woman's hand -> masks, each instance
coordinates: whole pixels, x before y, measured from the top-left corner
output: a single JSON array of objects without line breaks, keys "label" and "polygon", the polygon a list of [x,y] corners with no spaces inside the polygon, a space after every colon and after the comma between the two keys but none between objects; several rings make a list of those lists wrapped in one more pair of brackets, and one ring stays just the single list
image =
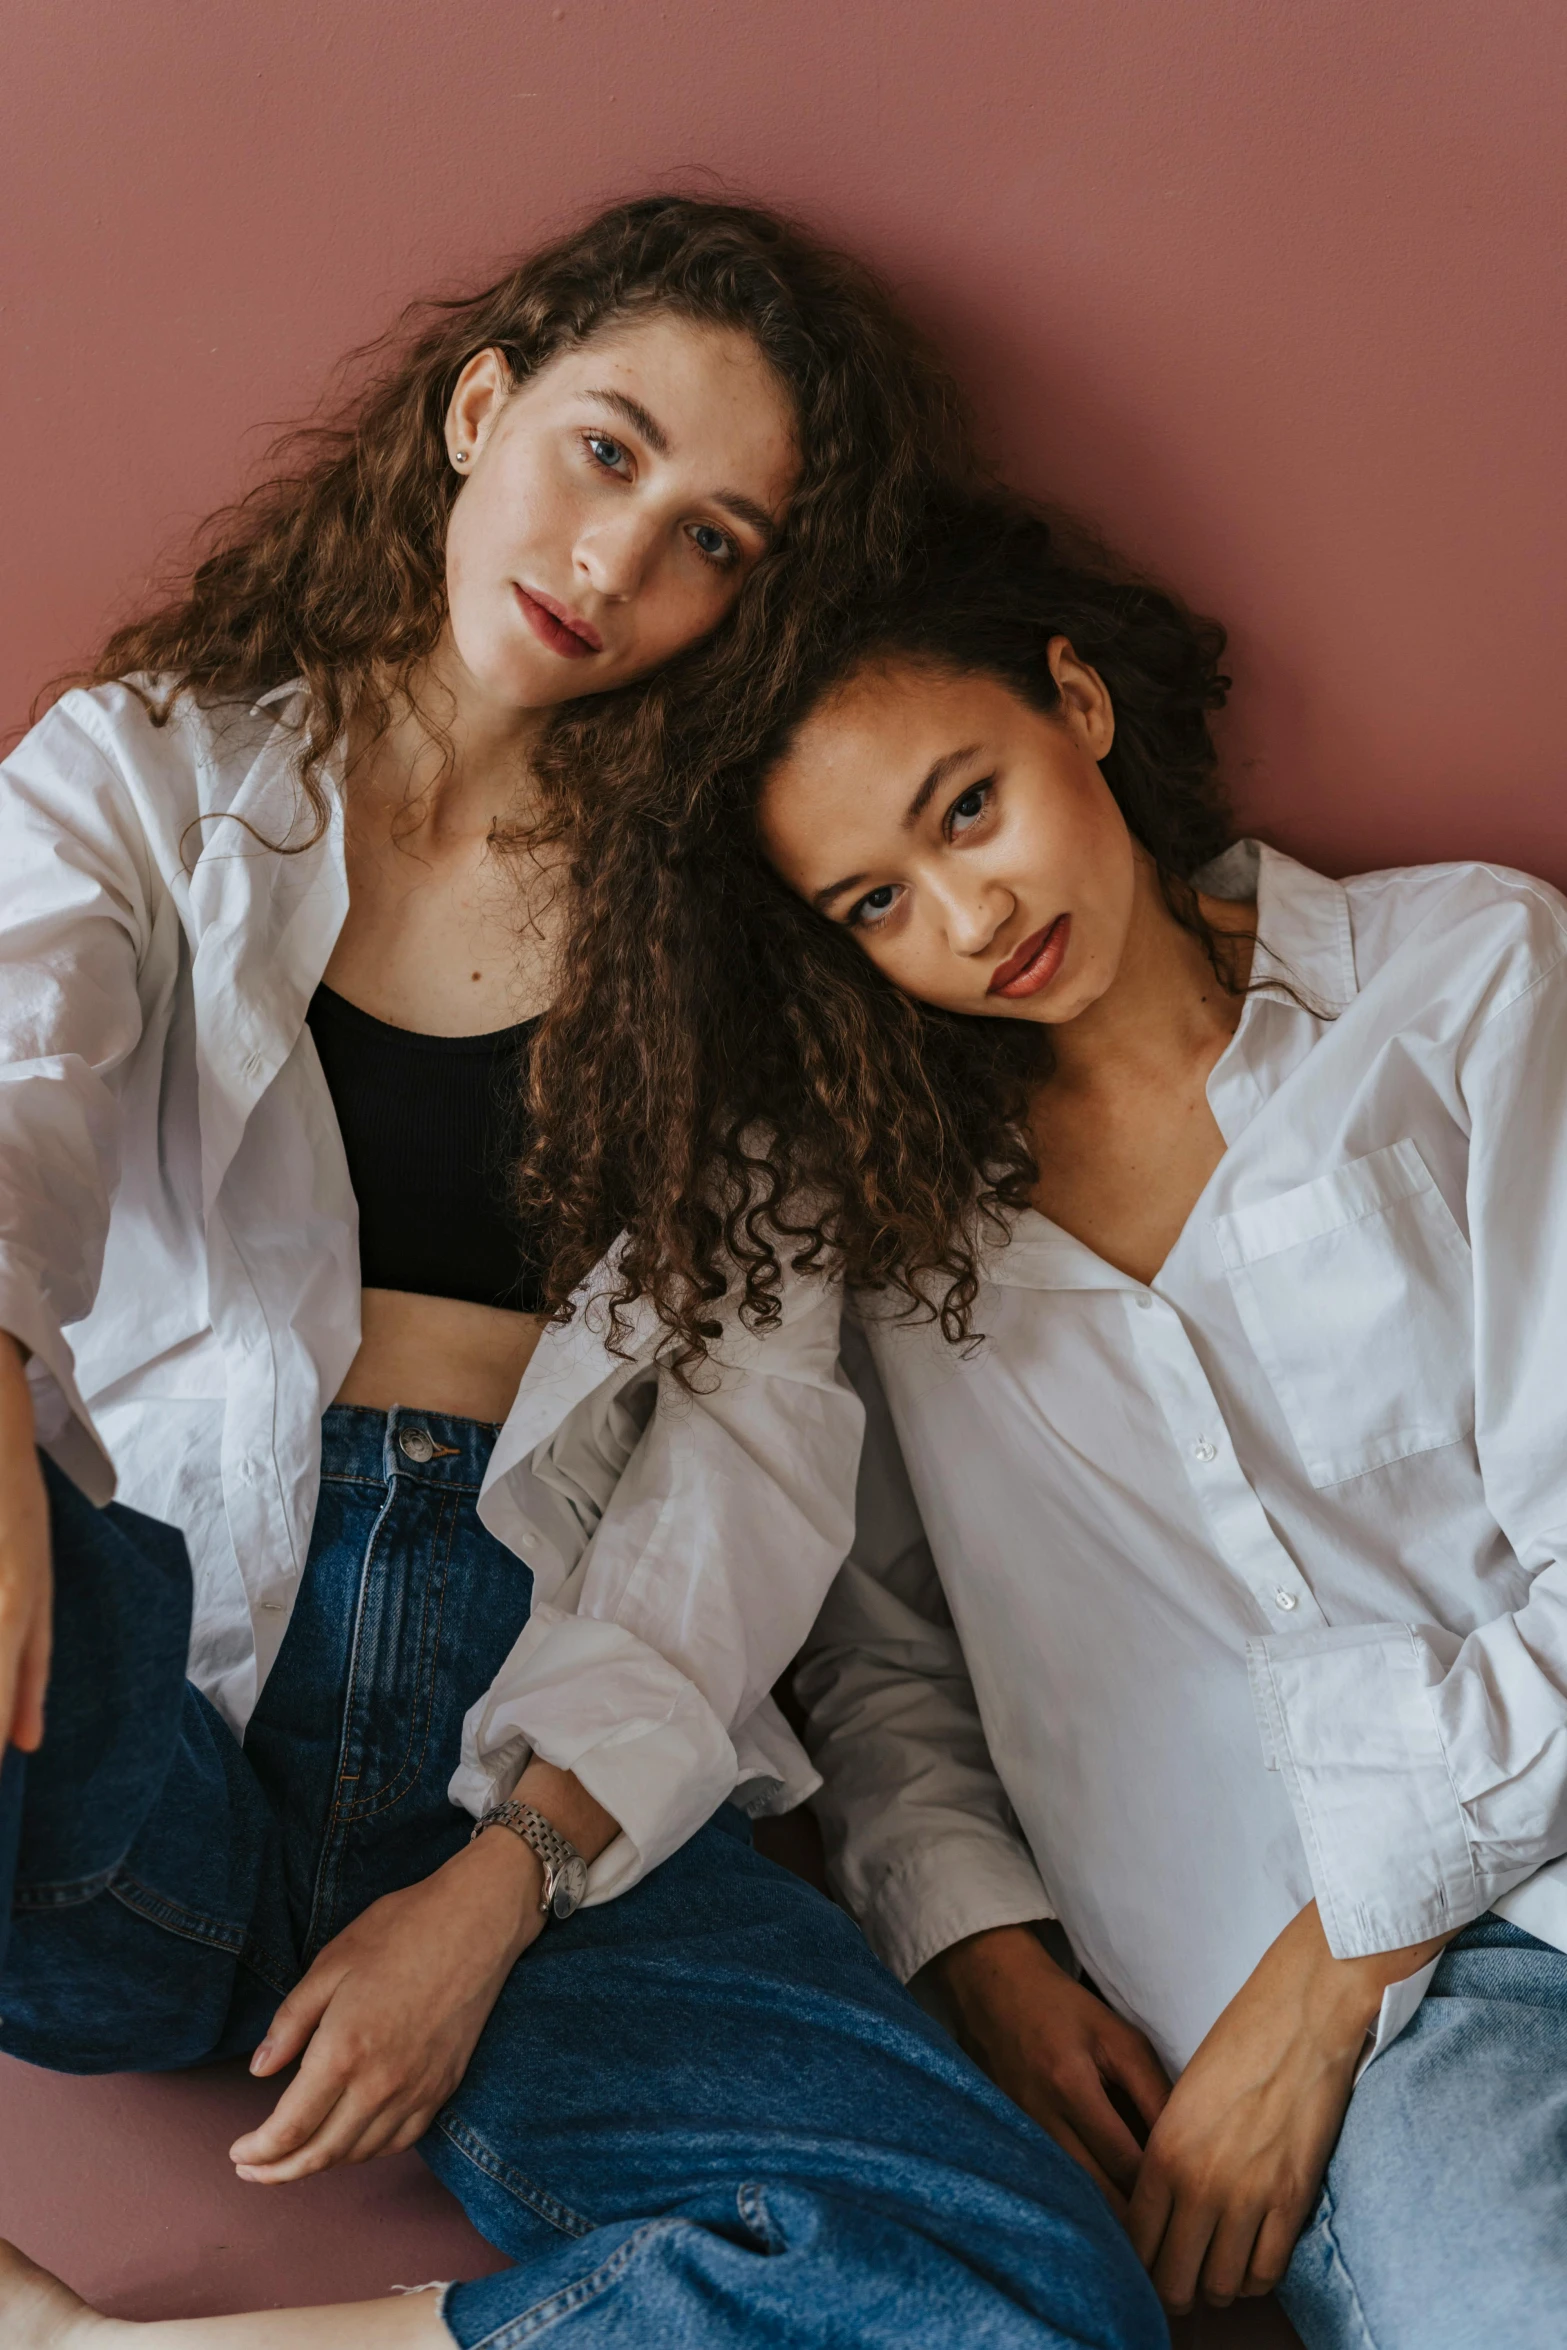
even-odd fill
[{"label": "woman's hand", "polygon": [[1140,2117],[1144,2133],[1154,2125],[1170,2094],[1169,2082],[1147,2038],[1057,1966],[1027,1926],[1010,1926],[979,1934],[943,1953],[935,1967],[951,2001],[963,2045],[1002,2090],[1027,2112],[1092,2176],[1122,2216],[1143,2159],[1139,2139],[1118,2107],[1117,2094]]},{"label": "woman's hand", "polygon": [[22,1346],[9,1334],[0,1332],[0,1754],[8,1742],[29,1752],[41,1744],[52,1627],[52,1579],[47,1499],[36,1449],[33,1413]]},{"label": "woman's hand", "polygon": [[[429,1878],[378,1900],[329,1943],[280,2008],[251,2062],[252,2073],[268,2077],[302,2055],[299,2072],[264,2125],[233,2143],[230,2153],[241,2177],[262,2184],[282,2183],[331,2167],[404,2150],[415,2143],[456,2088],[511,1969],[544,1928],[542,1863],[511,1830],[498,1825],[467,1845]],[[542,1812],[586,1860],[593,1861],[620,1832],[614,1818],[568,1773],[534,1759],[514,1791]]]},{"label": "woman's hand", "polygon": [[1283,1931],[1213,2027],[1182,2076],[1152,2131],[1131,2199],[1128,2226],[1135,2247],[1168,2309],[1188,2311],[1199,2292],[1215,2306],[1270,2290],[1282,2278],[1336,2142],[1368,2031],[1375,2023],[1384,1989],[1418,1970],[1440,1951],[1446,1938],[1368,1959],[1335,1960],[1330,1952],[1313,1901]]},{"label": "woman's hand", "polygon": [[266,2122],[229,2149],[241,2178],[269,2185],[409,2147],[421,2136],[459,2082],[511,1968],[543,1928],[541,1863],[528,1846],[504,1828],[495,1827],[426,1879],[376,1901],[326,1946],[276,2014],[250,2065],[252,2073],[268,2077],[303,2055],[298,2073]]}]

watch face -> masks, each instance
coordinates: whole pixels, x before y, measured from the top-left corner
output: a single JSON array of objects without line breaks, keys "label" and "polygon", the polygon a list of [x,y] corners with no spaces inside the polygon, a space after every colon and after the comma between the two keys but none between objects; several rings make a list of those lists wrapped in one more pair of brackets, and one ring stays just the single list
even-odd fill
[{"label": "watch face", "polygon": [[558,1920],[569,1918],[581,1903],[587,1888],[587,1865],[578,1855],[558,1869],[552,1889],[550,1905],[553,1916]]}]

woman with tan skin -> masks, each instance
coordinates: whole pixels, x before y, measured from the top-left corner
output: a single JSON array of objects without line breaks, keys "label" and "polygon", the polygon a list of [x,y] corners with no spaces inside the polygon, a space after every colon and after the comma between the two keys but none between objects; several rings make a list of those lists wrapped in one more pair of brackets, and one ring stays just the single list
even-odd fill
[{"label": "woman with tan skin", "polygon": [[[810,1772],[765,1693],[805,1631],[851,1529],[817,1494],[854,1473],[860,1407],[836,1374],[837,1303],[821,1283],[792,1286],[787,1395],[742,1328],[704,1395],[673,1394],[653,1334],[612,1356],[590,1326],[547,1332],[542,1234],[512,1212],[508,1167],[526,1139],[526,1065],[560,970],[560,873],[534,780],[546,728],[617,699],[645,742],[680,703],[788,657],[792,618],[893,550],[919,484],[963,456],[949,393],[865,274],[761,211],[655,197],[616,208],[433,321],[284,477],[213,527],[214,550],[167,609],[125,629],[0,770],[8,860],[0,970],[0,1634],[0,1867],[11,1896],[0,1974],[0,2046],[59,2070],[171,2068],[239,2053],[284,2085],[271,2117],[231,2150],[241,2176],[267,2188],[415,2143],[515,2266],[495,2278],[357,2308],[124,2328],[0,2247],[0,2338],[21,2350],[129,2337],[191,2346],[499,2343],[553,2327],[607,2341],[828,2342],[851,2312],[859,2340],[1146,2343],[1158,2326],[1135,2276],[1051,2147],[948,2050],[827,1904],[751,1852],[743,1812],[799,1796]],[[766,1488],[765,1530],[737,1528],[727,1497],[736,1459]]]},{"label": "woman with tan skin", "polygon": [[[856,1551],[830,1596],[799,1679],[836,1883],[896,1971],[934,1970],[967,2046],[1100,2184],[1172,2310],[1278,2287],[1309,2350],[1459,2350],[1480,2337],[1553,2350],[1567,2298],[1567,1679],[1563,1384],[1567,1371],[1567,904],[1542,882],[1481,865],[1414,868],[1337,883],[1233,834],[1207,721],[1224,694],[1221,633],[1149,586],[1059,556],[1042,522],[989,503],[947,519],[907,581],[844,618],[751,758],[714,768],[698,801],[607,812],[593,833],[605,885],[647,873],[648,1049],[679,1019],[687,1113],[641,1143],[640,1283],[695,1358],[715,1260],[709,1231],[659,1176],[704,1148],[718,1185],[741,1156],[778,1211],[728,1241],[759,1316],[782,1261],[839,1270],[856,1303],[846,1350],[870,1412]],[[584,1051],[577,1094],[556,1103],[559,1137],[582,1131],[594,1074]],[[1097,1991],[1056,1963],[1038,1929],[1055,1917]],[[578,984],[614,993],[619,953],[608,940]],[[573,1245],[590,1244],[593,1202],[581,1195]]]}]

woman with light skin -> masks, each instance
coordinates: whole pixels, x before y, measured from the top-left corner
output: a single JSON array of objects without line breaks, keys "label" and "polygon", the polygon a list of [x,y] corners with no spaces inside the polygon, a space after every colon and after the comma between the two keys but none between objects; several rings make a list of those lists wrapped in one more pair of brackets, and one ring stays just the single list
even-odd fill
[{"label": "woman with light skin", "polygon": [[[1476,863],[1332,880],[1233,834],[1208,723],[1225,694],[1221,632],[1102,562],[1073,563],[1028,512],[987,503],[946,517],[911,576],[822,638],[764,742],[683,800],[584,813],[601,879],[638,918],[645,1049],[676,1036],[682,1111],[645,1140],[622,1299],[651,1298],[695,1361],[719,1266],[710,1226],[682,1206],[693,1156],[775,1206],[726,1242],[759,1320],[784,1263],[838,1271],[856,1303],[845,1351],[870,1413],[855,1554],[835,1585],[798,1678],[835,1882],[896,1972],[930,1971],[966,2045],[1100,2184],[1171,2310],[1277,2287],[1308,2350],[1459,2350],[1477,2335],[1552,2350],[1567,2296],[1567,1687],[1564,1394],[1567,1311],[1567,903],[1543,882]],[[538,1164],[591,1125],[595,1072],[588,1027],[564,1034]],[[577,972],[581,999],[621,989],[622,950],[606,937]],[[570,1246],[591,1249],[596,1205],[580,1193]]]},{"label": "woman with light skin", "polygon": [[[649,757],[684,698],[760,691],[807,614],[895,554],[920,486],[966,459],[951,393],[866,274],[762,211],[654,197],[613,209],[467,301],[442,305],[333,430],[305,435],[284,475],[211,527],[211,553],[165,609],[126,627],[0,769],[7,864],[0,975],[0,1777],[0,2047],[57,2070],[173,2069],[242,2053],[282,2094],[232,2158],[262,2188],[415,2145],[514,2265],[496,2277],[356,2307],[132,2327],[102,2318],[12,2250],[0,2247],[0,2337],[19,2350],[130,2338],[192,2350],[500,2341],[554,2326],[610,2342],[942,2341],[1152,2343],[1158,2312],[1071,2168],[928,2024],[832,1908],[751,1850],[743,1811],[799,1799],[812,1776],[766,1692],[803,1637],[853,1529],[820,1495],[853,1479],[861,1408],[836,1371],[838,1306],[827,1283],[789,1283],[787,1383],[740,1323],[723,1330],[724,1376],[684,1392],[646,1330],[611,1354],[591,1311],[547,1329],[546,1235],[512,1206],[509,1169],[527,1139],[528,1067],[561,972],[565,873],[535,777],[546,734],[613,705]],[[730,1507],[736,1460],[763,1498],[757,1519]]]}]

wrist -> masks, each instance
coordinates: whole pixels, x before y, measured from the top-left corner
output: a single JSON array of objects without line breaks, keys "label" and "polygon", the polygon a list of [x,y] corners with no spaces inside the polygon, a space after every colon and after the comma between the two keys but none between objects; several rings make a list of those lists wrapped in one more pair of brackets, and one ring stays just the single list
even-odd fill
[{"label": "wrist", "polygon": [[591,1865],[620,1832],[618,1822],[587,1791],[573,1773],[561,1770],[536,1758],[531,1759],[511,1791],[513,1798],[534,1807]]},{"label": "wrist", "polygon": [[33,1425],[32,1397],[27,1375],[28,1351],[10,1332],[0,1331],[0,1405],[8,1419],[14,1418],[25,1427],[30,1439]]},{"label": "wrist", "polygon": [[1313,1962],[1307,2000],[1324,2036],[1342,2041],[1345,2051],[1357,2052],[1367,2033],[1375,2028],[1386,1989],[1414,1974],[1438,1955],[1449,1937],[1442,1935],[1424,1943],[1347,1959],[1334,1958],[1328,1947],[1313,1903],[1303,1917],[1310,1916],[1313,1928]]},{"label": "wrist", "polygon": [[542,1861],[526,1842],[503,1828],[495,1828],[467,1843],[446,1865],[447,1871],[476,1897],[513,1959],[534,1941],[544,1925]]},{"label": "wrist", "polygon": [[1058,1967],[1029,1924],[1008,1923],[967,1937],[938,1954],[930,1965],[946,1993],[961,2008],[966,2000],[984,1999],[1020,1975],[1036,1980],[1042,1966],[1065,1981],[1070,1979]]}]

